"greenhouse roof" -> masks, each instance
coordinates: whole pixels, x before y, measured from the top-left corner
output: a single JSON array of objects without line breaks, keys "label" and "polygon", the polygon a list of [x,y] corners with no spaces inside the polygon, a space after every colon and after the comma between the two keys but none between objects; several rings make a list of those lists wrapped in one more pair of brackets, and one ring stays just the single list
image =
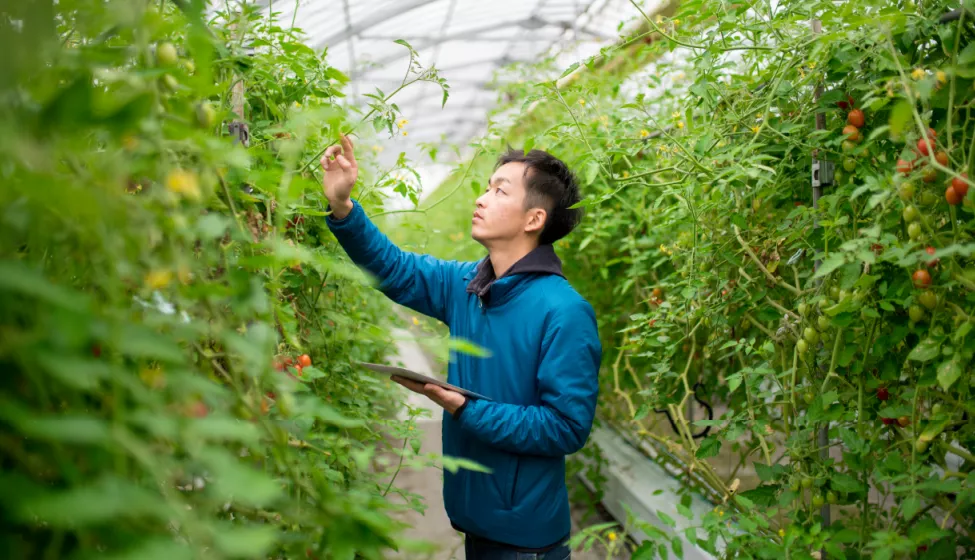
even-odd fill
[{"label": "greenhouse roof", "polygon": [[[426,69],[434,65],[449,85],[450,98],[441,109],[442,93],[438,84],[426,82],[413,85],[393,98],[409,123],[406,129],[409,134],[384,141],[384,162],[393,162],[401,151],[420,163],[420,143],[464,146],[486,129],[488,111],[497,104],[498,94],[492,80],[495,70],[512,63],[537,61],[551,55],[562,68],[591,55],[620,39],[620,23],[641,17],[629,0],[497,0],[490,2],[470,0],[260,0],[281,26],[295,26],[304,32],[308,46],[327,49],[329,63],[350,76],[346,91],[350,103],[365,107],[370,99],[363,97],[379,88],[387,94],[398,87],[405,75],[409,61],[409,50],[393,41],[404,38],[419,53],[419,61]],[[644,9],[652,12],[661,2],[643,0]]]}]

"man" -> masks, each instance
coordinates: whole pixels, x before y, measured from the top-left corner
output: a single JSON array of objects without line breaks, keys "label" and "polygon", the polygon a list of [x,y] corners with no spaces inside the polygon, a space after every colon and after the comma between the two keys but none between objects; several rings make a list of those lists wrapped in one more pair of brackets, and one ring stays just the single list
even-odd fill
[{"label": "man", "polygon": [[478,262],[446,261],[402,251],[374,226],[350,195],[358,173],[351,140],[343,136],[340,146],[328,147],[321,161],[324,172],[323,189],[331,212],[326,222],[352,261],[378,278],[380,290],[393,301],[446,323],[452,335],[472,341],[491,352],[489,358],[460,354],[449,364],[447,381],[491,399],[468,399],[454,391],[397,378],[398,383],[435,401],[443,410],[443,455],[466,458],[490,469],[490,474],[463,469],[454,474],[444,471],[444,502],[453,527],[464,533],[467,559],[541,558],[559,560],[570,558],[567,543],[571,528],[564,456],[582,449],[591,431],[598,390],[597,376],[602,354],[593,308],[567,283],[552,244],[569,233],[579,221],[580,210],[569,208],[580,200],[577,184],[564,162],[542,151],[510,151],[500,158],[486,190],[477,200],[472,219],[472,237],[486,248],[489,256]]}]

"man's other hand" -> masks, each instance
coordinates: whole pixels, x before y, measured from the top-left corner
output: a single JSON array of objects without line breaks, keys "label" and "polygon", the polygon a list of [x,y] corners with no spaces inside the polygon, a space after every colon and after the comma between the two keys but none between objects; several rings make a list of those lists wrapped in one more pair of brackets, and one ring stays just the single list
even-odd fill
[{"label": "man's other hand", "polygon": [[320,161],[323,171],[323,191],[337,219],[343,219],[352,209],[351,192],[357,178],[358,168],[354,153],[354,147],[351,140],[344,134],[341,138],[341,146],[331,146],[327,148]]},{"label": "man's other hand", "polygon": [[397,376],[392,376],[391,379],[397,383],[416,393],[424,395],[439,405],[447,412],[452,415],[466,402],[466,397],[459,393],[446,389],[434,384],[426,383],[421,383]]}]

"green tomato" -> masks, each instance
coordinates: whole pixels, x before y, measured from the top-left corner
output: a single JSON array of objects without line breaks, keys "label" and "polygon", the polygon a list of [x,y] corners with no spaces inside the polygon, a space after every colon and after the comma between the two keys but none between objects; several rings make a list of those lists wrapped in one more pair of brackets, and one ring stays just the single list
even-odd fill
[{"label": "green tomato", "polygon": [[921,193],[920,198],[921,204],[927,206],[931,206],[939,202],[940,198],[935,193],[926,190]]},{"label": "green tomato", "polygon": [[815,507],[821,507],[825,504],[824,498],[821,493],[817,493],[813,496],[812,501],[812,505]]},{"label": "green tomato", "polygon": [[929,290],[925,290],[927,291],[922,292],[918,297],[919,302],[927,309],[932,310],[936,308],[938,303],[938,298],[936,294]]},{"label": "green tomato", "polygon": [[816,330],[811,327],[805,328],[803,336],[806,341],[811,344],[816,344],[819,340],[819,334]]},{"label": "green tomato", "polygon": [[826,501],[830,504],[835,504],[838,502],[838,498],[837,494],[833,491],[828,491],[826,495]]},{"label": "green tomato", "polygon": [[931,411],[933,415],[940,415],[943,411],[943,405],[940,403],[935,403],[932,408]]},{"label": "green tomato", "polygon": [[840,289],[838,297],[838,301],[842,302],[848,299],[850,294],[847,290],[843,289]]},{"label": "green tomato", "polygon": [[919,213],[917,209],[913,205],[909,205],[904,208],[902,214],[903,218],[906,222],[910,223],[915,221],[919,219]]},{"label": "green tomato", "polygon": [[922,225],[918,222],[911,222],[908,226],[908,235],[911,240],[916,240],[920,238],[923,234]]},{"label": "green tomato", "polygon": [[801,316],[805,316],[808,312],[809,308],[808,304],[804,302],[803,302],[799,304],[797,308],[798,312]]},{"label": "green tomato", "polygon": [[197,123],[200,127],[206,129],[210,128],[214,125],[216,118],[216,113],[212,106],[208,103],[205,102],[198,104],[196,109]]},{"label": "green tomato", "polygon": [[833,285],[830,289],[830,297],[835,300],[839,299],[840,290],[839,290],[838,286]]},{"label": "green tomato", "polygon": [[834,184],[838,185],[842,185],[846,177],[842,169],[836,169],[834,172]]},{"label": "green tomato", "polygon": [[[804,402],[807,404],[811,404],[815,398],[814,392],[810,391],[806,391],[803,395]],[[808,488],[812,483],[811,479],[804,479],[803,480],[803,487]],[[807,480],[809,481],[809,485],[805,484]]]},{"label": "green tomato", "polygon": [[829,320],[825,315],[820,315],[817,320],[817,325],[820,331],[824,331],[829,328],[830,324]]},{"label": "green tomato", "polygon": [[164,87],[171,91],[176,91],[179,85],[178,81],[175,77],[170,74],[167,74],[162,77],[162,82]]},{"label": "green tomato", "polygon": [[160,66],[168,67],[176,64],[178,60],[178,54],[174,44],[167,42],[157,45],[156,55],[157,61]]},{"label": "green tomato", "polygon": [[789,489],[793,492],[799,492],[801,487],[798,479],[793,479],[790,483]]},{"label": "green tomato", "polygon": [[[856,167],[856,159],[850,157],[846,157],[843,161],[843,169],[849,172],[853,172]],[[845,141],[844,143],[849,142]]]},{"label": "green tomato", "polygon": [[833,305],[832,301],[828,298],[823,298],[818,301],[817,304],[820,309],[823,309],[829,307]]},{"label": "green tomato", "polygon": [[902,201],[908,202],[913,199],[915,193],[915,189],[914,185],[910,182],[905,182],[900,185],[898,190],[898,194]]},{"label": "green tomato", "polygon": [[811,477],[805,477],[801,480],[801,484],[802,488],[808,489],[812,487],[813,483],[813,478]]},{"label": "green tomato", "polygon": [[909,315],[912,322],[918,322],[922,320],[925,316],[925,312],[923,308],[917,305],[911,305],[909,309]]},{"label": "green tomato", "polygon": [[808,350],[808,345],[806,341],[802,339],[799,339],[796,344],[797,351],[801,354],[805,354]]},{"label": "green tomato", "polygon": [[856,146],[856,144],[848,140],[844,140],[841,145],[842,152],[848,154],[853,152]]},{"label": "green tomato", "polygon": [[928,448],[928,441],[924,440],[918,439],[915,444],[915,450],[919,453],[925,453]]}]

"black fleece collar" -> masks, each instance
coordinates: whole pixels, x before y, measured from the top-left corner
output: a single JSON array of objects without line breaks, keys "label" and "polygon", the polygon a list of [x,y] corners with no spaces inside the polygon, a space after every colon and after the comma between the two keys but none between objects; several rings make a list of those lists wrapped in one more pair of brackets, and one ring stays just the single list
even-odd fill
[{"label": "black fleece collar", "polygon": [[[562,263],[551,244],[544,244],[539,246],[520,259],[503,274],[502,278],[518,274],[532,273],[545,274],[552,274],[564,277],[562,270]],[[467,293],[473,293],[483,298],[497,279],[495,273],[489,256],[483,259],[477,266],[477,273],[467,286]]]}]

